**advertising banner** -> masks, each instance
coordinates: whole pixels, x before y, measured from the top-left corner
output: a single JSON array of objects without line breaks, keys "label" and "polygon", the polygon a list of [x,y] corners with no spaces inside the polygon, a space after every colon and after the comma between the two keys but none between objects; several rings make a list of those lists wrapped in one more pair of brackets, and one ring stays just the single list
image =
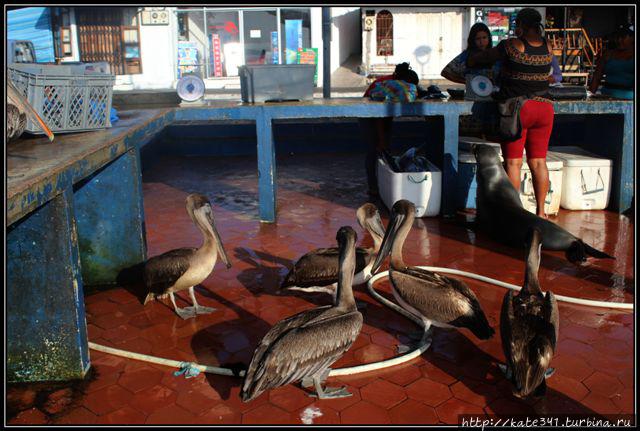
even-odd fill
[{"label": "advertising banner", "polygon": [[302,48],[302,20],[285,20],[285,35],[286,45],[285,54],[286,64],[295,64],[297,61],[298,49]]}]

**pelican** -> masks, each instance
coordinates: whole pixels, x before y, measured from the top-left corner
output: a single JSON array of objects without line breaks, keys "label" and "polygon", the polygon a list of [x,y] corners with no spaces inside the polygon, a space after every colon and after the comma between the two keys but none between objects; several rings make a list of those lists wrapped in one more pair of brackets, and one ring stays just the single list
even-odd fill
[{"label": "pelican", "polygon": [[[299,258],[287,275],[281,285],[280,289],[295,290],[310,292],[325,292],[332,295],[334,304],[337,302],[336,289],[339,271],[338,264],[339,251],[337,247],[321,248],[311,251]],[[374,240],[374,247],[370,248],[356,247],[356,253],[355,274],[353,284],[356,285],[364,283],[371,277],[371,268],[376,255],[380,248],[384,234],[384,228],[377,207],[370,203],[366,203],[356,210],[357,221],[363,229],[367,230]]]},{"label": "pelican", "polygon": [[329,366],[339,359],[351,346],[356,339],[362,327],[363,317],[357,310],[352,290],[356,260],[355,243],[358,237],[351,227],[346,226],[339,229],[336,236],[339,246],[339,264],[337,304],[320,307],[298,313],[275,324],[264,337],[256,349],[245,377],[240,395],[243,401],[247,402],[259,396],[263,391],[299,381],[306,387],[315,386],[316,393],[311,395],[321,399],[346,397],[353,395],[344,388],[322,388],[321,384],[329,374]]},{"label": "pelican", "polygon": [[559,315],[556,299],[550,290],[543,296],[538,279],[538,273],[540,261],[541,233],[538,229],[532,229],[529,233],[527,240],[528,245],[527,252],[525,277],[522,289],[515,297],[510,289],[505,295],[502,306],[500,323],[502,344],[507,364],[501,368],[513,385],[513,395],[522,399],[533,393],[534,396],[542,396],[547,392],[545,379],[555,372],[549,366],[558,339],[559,323]]},{"label": "pelican", "polygon": [[[407,200],[399,200],[393,205],[391,219],[380,250],[372,269],[375,273],[387,255],[391,254],[389,277],[391,281],[392,293],[401,306],[424,322],[424,330],[420,344],[430,343],[429,329],[431,325],[447,328],[456,327],[466,327],[481,339],[491,338],[494,333],[474,293],[461,281],[434,273],[430,271],[408,266],[403,262],[402,248],[415,217],[415,205]],[[409,346],[400,345],[397,350],[402,353],[410,350]]]},{"label": "pelican", "polygon": [[[158,297],[163,298],[169,295],[176,313],[183,319],[194,317],[198,314],[204,314],[214,312],[214,308],[199,306],[194,294],[194,286],[205,280],[213,270],[219,253],[223,261],[229,269],[231,265],[215,226],[211,205],[206,196],[199,194],[190,194],[186,200],[186,209],[194,223],[202,233],[204,240],[200,248],[185,248],[175,249],[151,258],[147,260],[144,266],[144,281],[148,292],[144,304]],[[173,293],[188,289],[194,307],[177,308]]]}]

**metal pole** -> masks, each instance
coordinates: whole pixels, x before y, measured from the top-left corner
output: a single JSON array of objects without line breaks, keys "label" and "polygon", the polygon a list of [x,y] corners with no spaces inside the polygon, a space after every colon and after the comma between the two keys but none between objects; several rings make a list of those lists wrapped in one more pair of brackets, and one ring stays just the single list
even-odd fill
[{"label": "metal pole", "polygon": [[561,61],[562,67],[562,72],[565,72],[566,64],[566,59],[567,53],[566,55],[567,47],[567,31],[566,31],[568,23],[568,7],[564,6],[564,14],[563,37],[563,45]]},{"label": "metal pole", "polygon": [[331,43],[331,9],[328,7],[322,7],[322,29],[323,51],[323,98],[331,98],[331,63],[330,59],[331,51],[330,47]]}]

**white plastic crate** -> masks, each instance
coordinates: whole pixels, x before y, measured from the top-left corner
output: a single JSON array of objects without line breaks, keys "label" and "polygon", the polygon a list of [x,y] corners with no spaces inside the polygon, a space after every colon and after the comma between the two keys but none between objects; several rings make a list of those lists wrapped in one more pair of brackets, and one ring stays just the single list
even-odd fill
[{"label": "white plastic crate", "polygon": [[[548,152],[546,159],[547,168],[549,173],[549,190],[545,199],[545,213],[554,215],[558,214],[561,202],[563,189],[563,161],[554,155]],[[525,158],[524,157],[521,171],[520,198],[524,208],[535,214],[537,206],[533,186],[533,180],[531,172]]]},{"label": "white plastic crate", "polygon": [[391,209],[395,202],[402,199],[406,199],[414,203],[416,210],[416,217],[435,216],[439,214],[441,202],[441,192],[442,174],[440,170],[430,162],[428,162],[429,170],[424,172],[412,172],[398,173],[393,171],[382,158],[379,158],[377,164],[377,171],[378,185],[380,196],[387,208]]},{"label": "white plastic crate", "polygon": [[563,175],[563,187],[561,205],[564,209],[575,210],[598,210],[605,209],[608,205],[611,187],[611,179],[612,161],[590,153],[580,147],[570,146],[563,146],[559,147],[549,147],[551,153],[564,162]]},{"label": "white plastic crate", "polygon": [[[87,69],[85,65],[12,64],[8,69],[9,78],[43,119],[54,133],[70,132],[101,129],[111,127],[110,116],[112,101],[113,86],[115,82],[115,76]],[[35,134],[43,134],[42,130],[36,123],[29,119],[25,131]]]}]

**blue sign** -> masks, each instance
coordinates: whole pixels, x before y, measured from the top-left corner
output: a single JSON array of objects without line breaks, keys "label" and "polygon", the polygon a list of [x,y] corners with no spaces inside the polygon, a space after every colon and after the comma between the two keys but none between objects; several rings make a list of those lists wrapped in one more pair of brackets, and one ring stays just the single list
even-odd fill
[{"label": "blue sign", "polygon": [[272,64],[279,64],[279,60],[278,39],[278,33],[277,31],[273,31],[272,33],[271,31],[271,42],[272,60]]},{"label": "blue sign", "polygon": [[285,20],[285,32],[286,48],[285,52],[286,64],[297,64],[297,59],[298,49],[302,47],[302,20]]}]

